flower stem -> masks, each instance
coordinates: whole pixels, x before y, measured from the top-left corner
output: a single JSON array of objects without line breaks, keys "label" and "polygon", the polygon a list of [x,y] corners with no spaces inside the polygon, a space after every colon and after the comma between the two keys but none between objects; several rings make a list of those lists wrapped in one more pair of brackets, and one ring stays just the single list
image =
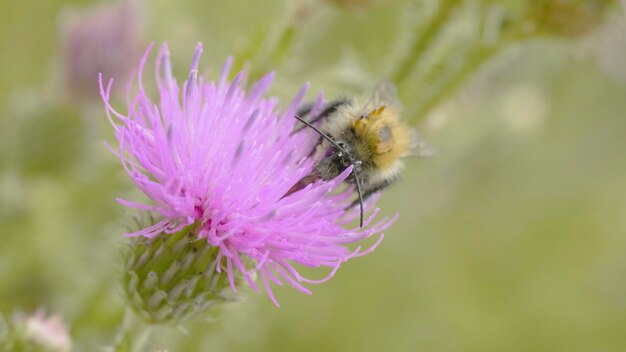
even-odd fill
[{"label": "flower stem", "polygon": [[452,10],[460,4],[460,0],[443,0],[438,9],[436,14],[432,17],[421,33],[422,34],[417,36],[409,52],[400,63],[395,71],[391,73],[391,78],[399,87],[402,86],[416,64],[429,46],[436,38],[440,31],[448,20],[453,11]]},{"label": "flower stem", "polygon": [[131,309],[127,308],[125,312],[123,320],[115,339],[114,352],[140,352],[148,340],[154,327],[153,325],[149,325],[139,321],[135,317],[134,313]]},{"label": "flower stem", "polygon": [[261,76],[269,71],[271,67],[277,67],[282,64],[292,46],[297,30],[296,26],[290,23],[282,25],[274,43],[269,39],[272,36],[266,36],[268,42],[261,45],[256,51],[260,51],[261,46],[265,45],[267,47],[264,56],[265,58],[261,60],[259,65],[251,68],[249,80],[251,81],[255,81],[261,78]]},{"label": "flower stem", "polygon": [[517,43],[534,35],[535,33],[524,31],[522,21],[519,26],[514,26],[500,36],[500,37],[495,43],[491,44],[480,43],[472,50],[467,59],[459,69],[447,80],[439,90],[422,104],[417,112],[410,120],[413,125],[418,126],[428,114],[443,101],[456,93],[460,87],[464,85],[472,76],[476,72],[488,61],[495,57],[511,44]]},{"label": "flower stem", "polygon": [[145,325],[144,323],[144,325],[140,331],[135,335],[136,337],[133,345],[132,352],[141,352],[141,351],[144,345],[145,346],[151,335],[153,330],[154,330],[154,326],[152,325]]},{"label": "flower stem", "polygon": [[455,93],[471,76],[477,70],[487,61],[501,51],[503,45],[496,45],[492,46],[481,46],[474,50],[468,59],[446,83],[436,93],[420,106],[419,110],[410,121],[413,125],[417,125],[422,122],[426,115],[443,101]]},{"label": "flower stem", "polygon": [[275,47],[272,54],[271,63],[276,66],[280,65],[284,59],[287,53],[291,47],[296,33],[296,26],[292,24],[289,24],[284,27]]},{"label": "flower stem", "polygon": [[257,80],[272,67],[276,67],[282,64],[292,48],[298,31],[313,15],[316,7],[309,4],[303,1],[295,1],[287,11],[280,16],[286,19],[283,19],[275,21],[278,27],[276,32],[269,30],[262,31],[260,35],[253,38],[246,49],[241,52],[237,57],[235,64],[236,72],[243,67],[248,60],[252,60],[256,58],[257,66],[251,68],[249,79],[251,81]]}]

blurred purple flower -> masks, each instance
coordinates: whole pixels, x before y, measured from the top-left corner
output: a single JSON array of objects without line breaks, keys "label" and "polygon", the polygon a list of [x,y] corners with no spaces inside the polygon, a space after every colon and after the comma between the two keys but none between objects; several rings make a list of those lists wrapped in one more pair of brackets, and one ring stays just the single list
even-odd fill
[{"label": "blurred purple flower", "polygon": [[[385,231],[395,219],[387,219],[369,226],[378,211],[374,210],[363,228],[343,229],[358,216],[358,208],[346,211],[353,198],[353,189],[343,183],[350,173],[351,167],[334,180],[317,182],[285,197],[288,190],[314,168],[314,161],[306,157],[319,139],[310,129],[294,134],[295,112],[308,88],[308,84],[303,87],[285,111],[278,113],[276,98],[263,98],[273,79],[273,73],[268,74],[245,92],[242,82],[244,74],[240,72],[230,83],[226,80],[233,60],[227,60],[218,82],[205,80],[197,74],[202,45],[198,44],[187,81],[180,87],[172,74],[167,45],[162,45],[156,61],[157,81],[160,97],[158,104],[153,103],[144,91],[141,75],[149,50],[140,63],[138,79],[139,92],[130,103],[128,115],[119,114],[108,104],[112,80],[105,88],[100,75],[100,88],[108,116],[119,142],[119,150],[115,151],[132,180],[154,204],[149,205],[118,199],[125,206],[158,213],[162,218],[151,226],[127,236],[164,236],[193,224],[197,238],[219,248],[217,271],[227,271],[232,289],[236,291],[234,271],[238,269],[253,289],[258,290],[254,278],[258,273],[269,297],[277,304],[270,287],[270,282],[280,285],[285,281],[304,293],[311,293],[302,283],[321,283],[331,278],[342,263],[351,258],[369,253],[381,242],[383,235],[366,251],[358,247],[352,251],[344,246]],[[299,274],[293,264],[311,267],[327,267],[331,272],[322,280],[309,280]],[[321,94],[316,103],[317,110],[323,106]],[[371,210],[375,199],[366,205],[366,210]]]},{"label": "blurred purple flower", "polygon": [[77,100],[98,98],[98,92],[94,84],[95,78],[100,71],[108,76],[125,77],[129,75],[141,53],[140,16],[139,8],[135,1],[129,0],[124,0],[114,5],[105,5],[85,11],[65,10],[60,17],[62,54],[65,76],[65,83],[71,96]]}]

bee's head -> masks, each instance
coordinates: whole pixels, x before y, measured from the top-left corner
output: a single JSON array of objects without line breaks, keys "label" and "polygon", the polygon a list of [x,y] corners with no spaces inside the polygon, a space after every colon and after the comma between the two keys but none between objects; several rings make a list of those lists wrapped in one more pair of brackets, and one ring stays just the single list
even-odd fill
[{"label": "bee's head", "polygon": [[[325,180],[331,179],[337,176],[350,165],[354,165],[350,177],[354,180],[359,198],[360,210],[360,227],[363,227],[364,212],[363,205],[363,199],[361,187],[361,181],[359,175],[362,169],[362,162],[358,157],[352,145],[343,140],[335,140],[307,121],[295,114],[296,119],[315,131],[333,146],[334,150],[331,155],[323,160],[317,165],[316,170],[321,178]],[[334,173],[340,169],[339,173]]]},{"label": "bee's head", "polygon": [[352,165],[355,172],[360,172],[362,168],[362,163],[353,145],[349,143],[344,140],[337,140],[336,142],[337,146],[333,151],[330,157],[331,161],[335,164],[342,167],[344,169]]}]

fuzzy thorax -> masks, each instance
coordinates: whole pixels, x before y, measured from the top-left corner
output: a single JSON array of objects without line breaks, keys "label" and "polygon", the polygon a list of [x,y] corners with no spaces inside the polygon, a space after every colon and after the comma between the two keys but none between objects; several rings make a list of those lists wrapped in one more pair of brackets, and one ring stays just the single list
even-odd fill
[{"label": "fuzzy thorax", "polygon": [[414,144],[414,134],[411,128],[399,120],[399,115],[397,109],[380,106],[368,114],[366,118],[362,118],[356,119],[353,123],[353,130],[357,138],[365,142],[371,152],[372,161],[375,166],[381,169],[386,169],[395,165],[397,160],[401,158],[409,155]]}]

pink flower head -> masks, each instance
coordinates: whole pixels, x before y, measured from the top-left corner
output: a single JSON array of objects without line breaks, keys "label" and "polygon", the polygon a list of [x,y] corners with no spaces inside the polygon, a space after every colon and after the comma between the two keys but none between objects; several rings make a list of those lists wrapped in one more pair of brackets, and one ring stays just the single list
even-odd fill
[{"label": "pink flower head", "polygon": [[60,15],[62,54],[66,84],[72,96],[81,100],[98,98],[98,92],[93,83],[94,76],[99,72],[109,75],[120,76],[127,76],[133,68],[135,62],[141,53],[141,8],[135,0],[124,0],[98,6],[85,10],[64,9]]},{"label": "pink flower head", "polygon": [[[203,45],[198,44],[187,80],[180,87],[172,75],[168,49],[165,44],[160,48],[156,61],[156,81],[160,94],[158,103],[153,103],[142,87],[142,72],[150,49],[146,52],[139,67],[137,96],[130,101],[127,116],[117,112],[108,104],[112,81],[105,87],[100,76],[100,88],[108,116],[119,142],[119,149],[114,152],[137,187],[150,198],[152,204],[144,204],[118,199],[123,205],[160,214],[161,220],[145,229],[126,235],[153,237],[173,233],[193,224],[197,237],[219,248],[217,272],[225,269],[235,292],[234,270],[239,271],[253,289],[258,291],[253,274],[258,274],[271,300],[278,305],[270,287],[270,281],[280,286],[285,281],[305,293],[312,293],[301,283],[321,283],[331,278],[342,263],[373,251],[383,238],[382,231],[391,225],[395,218],[371,224],[378,210],[371,211],[375,198],[366,204],[366,210],[371,213],[363,228],[345,229],[347,225],[358,216],[358,208],[346,211],[354,197],[353,188],[342,183],[350,175],[351,167],[331,181],[318,181],[285,197],[291,187],[313,170],[315,162],[308,156],[320,139],[310,128],[293,134],[296,121],[294,114],[308,88],[308,84],[303,87],[285,110],[280,112],[275,98],[264,98],[275,74],[270,73],[245,91],[242,71],[229,83],[227,77],[233,60],[228,59],[217,82],[206,80],[197,73]],[[328,268],[330,272],[322,280],[309,280],[300,275],[294,265]],[[378,240],[368,249],[349,249],[345,246],[351,244],[379,233]],[[313,107],[318,111],[324,106],[321,94]],[[243,263],[255,263],[253,268]]]},{"label": "pink flower head", "polygon": [[21,323],[24,333],[24,337],[37,345],[42,347],[46,350],[62,352],[70,351],[72,343],[67,327],[58,315],[54,315],[47,317],[43,310],[37,310],[36,313],[25,318]]}]

